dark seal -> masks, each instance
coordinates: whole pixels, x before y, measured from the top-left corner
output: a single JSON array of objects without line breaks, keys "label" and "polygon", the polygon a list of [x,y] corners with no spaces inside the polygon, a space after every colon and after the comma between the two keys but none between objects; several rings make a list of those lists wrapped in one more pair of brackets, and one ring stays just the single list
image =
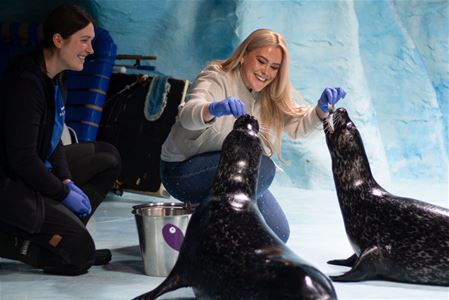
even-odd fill
[{"label": "dark seal", "polygon": [[336,190],[342,214],[347,235],[355,254],[346,260],[334,260],[327,263],[338,265],[348,266],[352,269],[339,276],[330,276],[335,281],[359,281],[377,279],[414,283],[449,286],[449,210],[418,200],[396,196],[388,192],[379,185],[373,177],[360,134],[345,109],[339,108],[333,115],[333,126],[326,121],[324,123],[327,144],[332,158],[332,168]]},{"label": "dark seal", "polygon": [[258,172],[263,149],[258,135],[259,127],[257,120],[253,116],[245,115],[236,120],[234,127],[223,143],[222,152],[216,177],[211,190],[209,199],[196,208],[190,220],[177,262],[168,277],[155,289],[135,299],[154,299],[167,292],[183,287],[191,286],[197,299],[268,299],[336,299],[336,294],[330,279],[318,270],[300,258],[283,243],[269,228],[258,210],[255,200]]}]

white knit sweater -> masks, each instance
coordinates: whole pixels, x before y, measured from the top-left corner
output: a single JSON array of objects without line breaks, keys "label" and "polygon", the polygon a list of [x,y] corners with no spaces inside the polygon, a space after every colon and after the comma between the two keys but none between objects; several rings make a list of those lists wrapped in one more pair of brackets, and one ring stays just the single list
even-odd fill
[{"label": "white knit sweater", "polygon": [[[225,72],[213,66],[209,66],[202,70],[192,85],[186,97],[186,101],[178,107],[179,112],[175,123],[162,147],[161,156],[162,160],[170,162],[183,161],[197,154],[220,150],[224,139],[232,129],[235,119],[232,115],[215,118],[211,122],[205,123],[202,116],[203,109],[207,109],[210,102],[219,101],[231,96],[240,99],[246,105],[246,112],[260,120],[260,112],[259,93],[249,91],[244,84],[239,71]],[[289,118],[285,120],[284,132],[295,139],[299,137],[304,136],[321,127],[321,122],[317,115],[315,107],[307,107],[307,112],[304,117]]]}]

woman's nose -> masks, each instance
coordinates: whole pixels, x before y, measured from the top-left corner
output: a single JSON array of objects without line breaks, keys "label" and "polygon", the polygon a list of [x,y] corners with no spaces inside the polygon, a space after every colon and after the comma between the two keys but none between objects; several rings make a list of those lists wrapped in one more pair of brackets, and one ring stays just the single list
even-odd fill
[{"label": "woman's nose", "polygon": [[92,43],[89,43],[88,46],[87,51],[89,54],[93,54],[94,52],[93,48]]}]

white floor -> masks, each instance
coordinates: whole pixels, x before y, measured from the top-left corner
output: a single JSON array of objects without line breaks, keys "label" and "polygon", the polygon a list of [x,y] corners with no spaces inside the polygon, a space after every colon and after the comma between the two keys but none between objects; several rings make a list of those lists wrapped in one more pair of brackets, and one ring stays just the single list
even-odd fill
[{"label": "white floor", "polygon": [[[47,300],[58,299],[130,299],[157,286],[164,279],[159,277],[151,277],[144,274],[134,216],[131,213],[132,206],[149,201],[158,201],[162,199],[126,193],[121,197],[110,195],[97,211],[88,226],[96,242],[98,248],[111,248],[113,253],[113,261],[105,266],[93,266],[87,274],[76,277],[69,277],[45,275],[39,271],[20,263],[0,258],[0,300],[43,299]],[[335,191],[315,190],[305,190],[275,186],[271,190],[278,198],[286,212],[291,225],[291,237],[287,244],[291,248],[300,256],[328,275],[344,272],[348,268],[328,265],[325,261],[338,258],[346,258],[353,254],[346,237],[336,196]],[[449,288],[420,285],[405,284],[382,281],[369,281],[357,283],[334,283],[339,300],[350,299],[440,299],[449,300]],[[449,207],[448,184],[425,184],[418,181],[392,184],[383,188],[397,195],[406,196],[447,207]],[[194,295],[189,287],[163,295],[160,299],[193,299]]]}]

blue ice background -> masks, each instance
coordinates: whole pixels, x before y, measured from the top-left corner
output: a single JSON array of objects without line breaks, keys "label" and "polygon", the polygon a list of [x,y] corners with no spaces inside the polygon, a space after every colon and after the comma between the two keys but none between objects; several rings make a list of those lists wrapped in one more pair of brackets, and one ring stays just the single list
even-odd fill
[{"label": "blue ice background", "polygon": [[[284,35],[288,41],[292,59],[290,71],[294,86],[300,91],[307,102],[313,106],[326,86],[343,86],[349,94],[337,107],[345,107],[361,133],[374,176],[380,182],[399,180],[439,181],[448,184],[449,130],[448,118],[449,104],[449,0],[345,1],[227,1],[199,0],[186,1],[128,0],[70,1],[84,5],[95,15],[99,25],[109,30],[118,47],[118,54],[158,55],[158,60],[152,63],[162,73],[192,81],[209,60],[227,57],[232,51],[249,33],[258,28],[270,28]],[[286,136],[283,146],[283,157],[289,165],[281,165],[285,172],[277,175],[276,182],[281,185],[310,189],[333,188],[330,158],[322,132],[294,142]],[[39,21],[46,12],[61,1],[3,0],[0,4],[0,21]]]}]

